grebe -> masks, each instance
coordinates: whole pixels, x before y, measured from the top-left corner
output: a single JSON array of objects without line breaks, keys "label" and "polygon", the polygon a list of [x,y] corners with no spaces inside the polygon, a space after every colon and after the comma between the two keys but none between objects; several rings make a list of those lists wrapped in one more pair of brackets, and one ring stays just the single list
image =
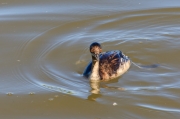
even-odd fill
[{"label": "grebe", "polygon": [[104,52],[102,52],[102,48],[100,44],[96,42],[95,42],[90,45],[90,52],[92,56],[92,60],[89,64],[84,71],[83,75],[87,77],[89,77],[90,80],[102,80],[107,81],[118,77],[125,73],[129,68],[131,64],[131,63],[130,59],[121,52],[122,51],[116,50]]}]

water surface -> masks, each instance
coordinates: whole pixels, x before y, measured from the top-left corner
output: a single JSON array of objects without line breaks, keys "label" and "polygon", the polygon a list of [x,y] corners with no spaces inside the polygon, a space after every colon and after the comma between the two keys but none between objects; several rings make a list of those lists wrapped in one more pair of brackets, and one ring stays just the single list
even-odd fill
[{"label": "water surface", "polygon": [[[137,1],[132,0],[108,1],[79,1],[23,1],[19,0],[13,1],[9,0],[5,2],[0,0],[0,56],[1,54],[0,63],[0,118],[7,119],[30,119],[34,118],[43,119],[60,119],[123,119],[178,119],[180,116],[180,87],[179,75],[180,67],[179,63],[180,59],[179,55],[180,49],[180,2],[177,0],[166,1],[168,0],[148,1],[139,0]],[[113,50],[120,50],[130,57],[132,61],[139,65],[145,65],[158,64],[157,68],[142,68],[132,65],[128,72],[119,78],[109,82],[90,83],[82,74],[84,69],[91,59],[90,54],[88,49],[90,44],[95,41],[101,43],[104,51]],[[100,91],[95,91],[91,88],[94,84]]]}]

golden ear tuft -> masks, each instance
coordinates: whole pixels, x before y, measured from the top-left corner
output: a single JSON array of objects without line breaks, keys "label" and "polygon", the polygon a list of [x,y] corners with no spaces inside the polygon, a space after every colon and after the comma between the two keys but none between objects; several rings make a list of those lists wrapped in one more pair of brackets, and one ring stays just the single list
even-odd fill
[{"label": "golden ear tuft", "polygon": [[101,54],[102,50],[100,47],[100,52]]},{"label": "golden ear tuft", "polygon": [[91,48],[90,51],[92,54],[94,52],[94,48]]}]

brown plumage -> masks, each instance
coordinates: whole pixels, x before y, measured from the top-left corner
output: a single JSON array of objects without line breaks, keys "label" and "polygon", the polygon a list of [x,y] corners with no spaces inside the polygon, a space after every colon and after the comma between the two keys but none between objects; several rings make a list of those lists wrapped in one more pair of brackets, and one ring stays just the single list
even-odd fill
[{"label": "brown plumage", "polygon": [[109,77],[113,75],[113,74],[117,74],[117,69],[119,68],[120,62],[120,57],[117,51],[108,51],[110,52],[103,53],[101,57],[100,56],[100,61],[99,66],[100,64],[99,71],[99,72],[101,79],[105,79],[105,77]]},{"label": "brown plumage", "polygon": [[91,80],[109,80],[117,77],[121,75],[127,71],[129,69],[130,65],[130,61],[128,57],[126,56],[120,51],[119,50],[109,51],[101,53],[102,51],[101,46],[100,44],[95,42],[90,45],[90,50],[92,57],[92,61],[86,68],[83,74],[85,76],[90,77]]}]

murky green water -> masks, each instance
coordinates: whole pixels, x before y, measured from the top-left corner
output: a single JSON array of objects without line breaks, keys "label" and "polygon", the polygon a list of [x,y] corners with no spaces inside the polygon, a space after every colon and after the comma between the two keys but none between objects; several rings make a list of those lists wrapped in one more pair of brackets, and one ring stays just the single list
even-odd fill
[{"label": "murky green water", "polygon": [[[179,63],[180,59],[180,1],[176,0],[170,0],[146,1],[140,0],[136,1],[132,0],[108,1],[79,1],[23,1],[19,0],[13,1],[1,1],[0,2],[0,61],[0,118],[7,119],[103,119],[180,119],[180,79],[180,67]],[[130,57],[132,61],[140,65],[158,64],[159,68],[145,69],[141,69],[134,65],[132,65],[128,72],[118,79],[108,82],[100,82],[98,85],[100,90],[100,94],[93,94],[91,88],[92,84],[82,74],[83,70],[91,59],[90,54],[88,49],[90,44],[96,41],[101,43],[104,51],[111,50],[120,50]]]}]

